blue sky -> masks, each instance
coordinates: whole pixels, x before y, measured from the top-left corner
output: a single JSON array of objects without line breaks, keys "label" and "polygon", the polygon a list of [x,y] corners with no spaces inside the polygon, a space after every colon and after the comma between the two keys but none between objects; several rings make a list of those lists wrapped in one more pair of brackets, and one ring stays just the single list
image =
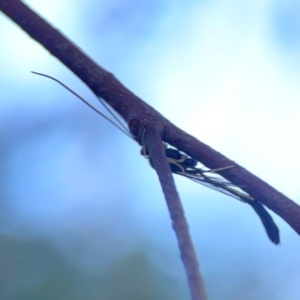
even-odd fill
[{"label": "blue sky", "polygon": [[[66,35],[103,67],[111,72],[130,89],[177,125],[240,164],[300,204],[299,170],[300,141],[299,137],[300,117],[300,6],[298,1],[87,1],[52,1],[25,1],[35,10]],[[63,234],[70,236],[75,229],[82,228],[82,238],[87,244],[91,243],[85,230],[97,231],[104,226],[111,234],[111,239],[125,246],[124,236],[133,242],[144,235],[154,243],[162,243],[167,249],[175,245],[174,238],[164,238],[172,234],[165,205],[154,173],[139,153],[138,146],[118,132],[54,82],[30,74],[31,70],[46,73],[59,79],[96,105],[97,101],[90,91],[71,73],[45,50],[5,17],[0,17],[0,65],[0,130],[6,155],[5,166],[5,194],[10,200],[7,204],[7,221],[3,223],[3,232],[48,237],[61,249],[71,249],[73,244],[63,244],[59,236]],[[292,260],[300,239],[283,221],[275,217],[282,231],[282,246],[275,248],[268,241],[261,225],[251,209],[227,197],[208,190],[181,178],[177,178],[178,188],[182,197],[200,258],[204,260],[204,269],[208,272],[215,269],[206,256],[221,243],[224,256],[233,252],[261,256],[254,263],[260,271],[263,263],[265,275],[274,277],[268,285],[272,286],[294,268]],[[260,261],[269,257],[279,260],[288,259],[281,269]],[[285,283],[286,290],[300,291],[295,284]],[[124,221],[122,228],[116,229],[113,218]],[[299,278],[299,272],[293,271],[293,278]]]}]

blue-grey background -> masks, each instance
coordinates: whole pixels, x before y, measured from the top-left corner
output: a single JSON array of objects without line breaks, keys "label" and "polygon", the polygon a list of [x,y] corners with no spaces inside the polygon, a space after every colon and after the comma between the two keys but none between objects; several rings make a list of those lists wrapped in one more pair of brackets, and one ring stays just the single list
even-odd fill
[{"label": "blue-grey background", "polygon": [[[0,25],[0,299],[189,299],[187,284],[165,203],[155,174],[140,154],[138,145],[129,139],[53,81],[30,74],[31,70],[46,73],[59,79],[97,106],[97,99],[71,72],[1,13]],[[99,64],[114,74],[122,83],[180,127],[247,168],[298,203],[300,198],[300,137],[300,2],[295,0],[255,1],[214,0],[210,1],[172,1],[168,0],[116,1],[32,0],[27,3],[73,41]],[[281,231],[281,245],[276,247],[270,243],[258,218],[248,206],[182,178],[176,177],[210,299],[299,299],[300,292],[299,236],[280,218],[272,214]]]}]

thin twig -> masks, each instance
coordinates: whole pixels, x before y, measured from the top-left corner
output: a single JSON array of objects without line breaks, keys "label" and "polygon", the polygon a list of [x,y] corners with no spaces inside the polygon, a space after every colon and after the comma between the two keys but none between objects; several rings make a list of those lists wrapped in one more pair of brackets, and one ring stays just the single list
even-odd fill
[{"label": "thin twig", "polygon": [[151,160],[159,178],[169,211],[174,231],[175,231],[182,259],[187,275],[190,288],[191,294],[193,300],[203,300],[207,299],[203,280],[200,274],[197,260],[195,252],[189,232],[187,222],[184,215],[184,211],[178,194],[176,188],[168,160],[167,159],[165,153],[165,148],[161,140],[161,137],[157,130],[148,127],[145,133],[144,139],[145,145],[148,150]]}]

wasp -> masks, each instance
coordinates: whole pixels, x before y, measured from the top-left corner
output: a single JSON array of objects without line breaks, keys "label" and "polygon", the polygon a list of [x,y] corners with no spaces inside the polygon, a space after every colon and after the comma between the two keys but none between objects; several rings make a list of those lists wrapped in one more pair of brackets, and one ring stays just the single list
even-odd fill
[{"label": "wasp", "polygon": [[[204,167],[198,167],[201,163],[193,158],[180,151],[180,150],[165,144],[165,154],[169,163],[172,173],[185,177],[193,181],[210,188],[250,205],[258,215],[262,222],[268,236],[273,243],[278,244],[280,243],[279,229],[266,209],[259,201],[259,199],[255,199],[243,191],[242,188],[235,185],[217,173],[220,171],[234,167],[234,165],[216,169],[208,169]],[[76,93],[71,89],[57,79],[47,75],[35,72],[32,73],[52,79],[61,85],[77,97],[87,105],[111,123],[130,138],[134,140],[134,138],[120,119],[108,105],[104,101],[100,96],[99,99],[102,104],[116,122],[115,122]],[[151,166],[153,167],[151,159],[145,146],[143,144],[141,152],[142,155],[149,160]]]},{"label": "wasp", "polygon": [[[260,202],[244,192],[240,188],[224,178],[217,172],[219,171],[231,168],[235,166],[229,166],[216,169],[208,169],[204,167],[196,167],[200,164],[198,161],[175,148],[171,147],[167,144],[165,144],[165,153],[171,168],[172,173],[185,177],[193,181],[227,195],[232,197],[242,202],[250,205],[258,215],[264,226],[267,234],[271,241],[276,244],[280,243],[279,229],[268,212]],[[153,167],[152,162],[145,147],[143,147],[140,153],[149,160],[151,166]]]}]

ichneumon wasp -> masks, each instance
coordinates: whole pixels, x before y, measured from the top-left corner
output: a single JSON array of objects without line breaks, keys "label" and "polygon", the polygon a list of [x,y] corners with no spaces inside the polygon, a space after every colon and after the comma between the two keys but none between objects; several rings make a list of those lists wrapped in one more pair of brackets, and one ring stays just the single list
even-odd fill
[{"label": "ichneumon wasp", "polygon": [[[209,170],[204,167],[200,168],[196,166],[200,163],[191,157],[188,156],[177,149],[171,147],[167,145],[165,150],[171,169],[172,173],[183,176],[203,185],[234,198],[240,201],[248,204],[253,208],[260,218],[271,241],[276,244],[279,244],[280,240],[279,234],[279,230],[277,226],[270,215],[261,203],[241,190],[241,189],[217,173],[219,171],[231,168],[232,166]],[[153,165],[148,155],[147,149],[144,146],[141,151],[142,155],[149,159],[150,164]]]},{"label": "ichneumon wasp", "polygon": [[[201,163],[177,149],[165,144],[165,153],[171,168],[172,173],[185,177],[203,185],[241,201],[250,205],[258,215],[264,226],[268,236],[273,243],[278,244],[280,241],[279,230],[271,216],[261,203],[243,191],[242,188],[235,185],[217,173],[219,171],[233,167],[231,166],[211,170],[204,167],[197,167]],[[58,80],[50,76],[35,72],[32,73],[46,77],[55,81],[61,85],[77,97],[96,112],[107,120],[130,138],[134,140],[134,138],[128,130],[125,125],[104,100],[99,97],[100,102],[113,118],[116,122],[112,120],[68,87]],[[141,152],[142,155],[149,160],[151,167],[152,163],[145,146],[143,146]]]}]

